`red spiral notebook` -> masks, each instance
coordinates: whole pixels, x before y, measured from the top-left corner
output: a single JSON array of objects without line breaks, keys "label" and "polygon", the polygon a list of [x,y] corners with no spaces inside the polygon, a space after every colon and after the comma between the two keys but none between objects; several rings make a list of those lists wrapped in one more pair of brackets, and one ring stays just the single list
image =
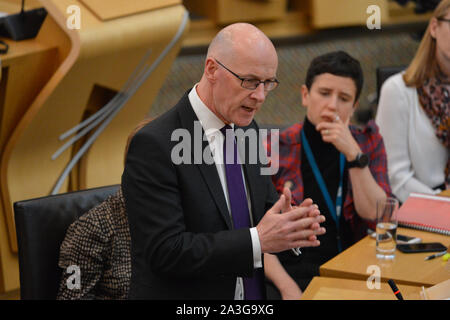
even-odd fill
[{"label": "red spiral notebook", "polygon": [[438,233],[446,235],[450,235],[450,197],[444,197],[424,194],[412,193],[411,194],[399,209],[397,217],[399,226],[407,227],[427,231]]}]

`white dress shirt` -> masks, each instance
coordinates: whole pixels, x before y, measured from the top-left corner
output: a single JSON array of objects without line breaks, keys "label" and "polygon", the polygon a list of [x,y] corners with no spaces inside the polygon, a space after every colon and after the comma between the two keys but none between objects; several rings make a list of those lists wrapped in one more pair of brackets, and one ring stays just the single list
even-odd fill
[{"label": "white dress shirt", "polygon": [[403,203],[411,192],[434,194],[440,193],[440,189],[432,189],[445,182],[445,170],[449,152],[436,136],[434,127],[420,104],[416,88],[406,86],[402,77],[403,73],[399,73],[386,80],[382,87],[376,118],[376,122],[384,139],[388,162],[388,172],[392,191]]},{"label": "white dress shirt", "polygon": [[[197,83],[189,93],[188,97],[195,113],[203,128],[211,150],[223,190],[230,215],[231,217],[229,198],[225,173],[225,168],[223,158],[223,149],[224,137],[220,130],[221,128],[225,126],[225,123],[216,116],[203,102],[198,95],[196,90]],[[254,268],[262,268],[262,255],[259,237],[256,227],[249,228],[252,241]],[[238,277],[237,279],[235,295],[235,300],[243,300],[244,296],[242,277]],[[248,195],[247,185],[241,166],[242,177],[244,182],[250,216],[250,222],[253,227],[254,225],[252,215],[250,199]],[[234,128],[234,124],[230,125]]]}]

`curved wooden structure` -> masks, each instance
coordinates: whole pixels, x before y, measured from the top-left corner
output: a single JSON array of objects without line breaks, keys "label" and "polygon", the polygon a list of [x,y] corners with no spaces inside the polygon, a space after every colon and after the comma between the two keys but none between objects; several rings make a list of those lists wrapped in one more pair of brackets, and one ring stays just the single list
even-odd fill
[{"label": "curved wooden structure", "polygon": [[[3,208],[0,212],[0,293],[18,288],[17,248],[12,206],[15,201],[47,195],[79,146],[75,145],[52,161],[51,155],[65,143],[57,138],[107,103],[122,87],[147,51],[152,50],[148,63],[152,63],[161,53],[177,32],[185,12],[180,0],[165,1],[155,0],[118,1],[80,0],[40,0],[49,13],[35,41],[53,49],[45,62],[53,66],[51,76],[26,109],[2,148],[0,175],[1,197]],[[137,123],[146,115],[180,48],[181,41],[177,42],[161,63],[105,129],[82,159],[79,165],[59,192],[120,183],[123,168],[124,151],[127,137]],[[72,30],[67,27],[67,21],[71,13],[67,13],[67,8],[73,4],[80,8],[81,28]]]}]

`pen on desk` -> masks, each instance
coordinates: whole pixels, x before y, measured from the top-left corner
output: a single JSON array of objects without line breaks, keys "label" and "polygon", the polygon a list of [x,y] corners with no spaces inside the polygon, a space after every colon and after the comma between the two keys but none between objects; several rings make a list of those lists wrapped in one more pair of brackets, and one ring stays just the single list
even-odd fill
[{"label": "pen on desk", "polygon": [[404,300],[401,294],[399,289],[397,287],[395,283],[391,278],[390,280],[389,278],[388,283],[393,291],[398,300]]},{"label": "pen on desk", "polygon": [[443,251],[438,253],[437,253],[426,257],[424,260],[430,260],[440,256],[442,256],[447,253],[447,251]]}]

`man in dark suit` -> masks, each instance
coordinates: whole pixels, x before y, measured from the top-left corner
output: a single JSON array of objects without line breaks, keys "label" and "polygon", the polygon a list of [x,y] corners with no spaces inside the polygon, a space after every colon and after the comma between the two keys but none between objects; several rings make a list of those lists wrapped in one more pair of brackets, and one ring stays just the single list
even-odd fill
[{"label": "man in dark suit", "polygon": [[[130,222],[132,271],[129,298],[134,299],[264,299],[262,253],[278,252],[298,247],[319,245],[316,236],[326,231],[318,225],[325,220],[311,200],[294,209],[290,204],[290,192],[287,188],[282,196],[278,198],[269,176],[261,174],[261,164],[248,161],[249,141],[234,138],[234,129],[259,132],[253,118],[269,91],[276,87],[277,54],[270,40],[257,27],[239,22],[220,31],[209,46],[202,80],[183,96],[176,106],[140,130],[131,141],[122,180],[122,187]],[[233,144],[241,161],[221,161],[230,154]],[[180,149],[179,137],[186,138],[181,141],[187,147]],[[227,125],[228,131],[221,131]]]}]

